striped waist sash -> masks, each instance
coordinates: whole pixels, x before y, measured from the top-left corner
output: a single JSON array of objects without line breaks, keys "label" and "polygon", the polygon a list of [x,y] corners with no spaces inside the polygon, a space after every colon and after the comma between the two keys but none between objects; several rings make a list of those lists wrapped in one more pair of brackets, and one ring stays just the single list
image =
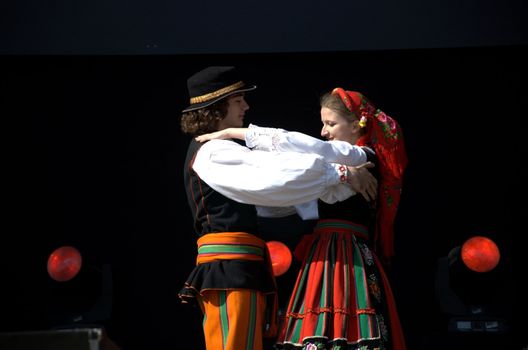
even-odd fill
[{"label": "striped waist sash", "polygon": [[[263,261],[267,268],[269,274],[273,279],[272,266],[266,242],[249,233],[241,232],[223,232],[219,233],[206,234],[197,241],[198,247],[197,265],[218,260],[238,260]],[[264,337],[275,337],[278,329],[277,321],[278,297],[275,291],[268,296],[269,300],[266,303]]]},{"label": "striped waist sash", "polygon": [[240,260],[263,261],[266,259],[266,243],[262,240],[251,234],[243,232],[225,232],[203,235],[197,242],[198,248],[197,265],[217,260]]},{"label": "striped waist sash", "polygon": [[350,233],[365,239],[368,239],[369,235],[368,229],[366,226],[358,224],[348,221],[344,220],[328,219],[319,220],[314,229],[314,233],[319,234],[332,233],[339,232],[346,233]]}]

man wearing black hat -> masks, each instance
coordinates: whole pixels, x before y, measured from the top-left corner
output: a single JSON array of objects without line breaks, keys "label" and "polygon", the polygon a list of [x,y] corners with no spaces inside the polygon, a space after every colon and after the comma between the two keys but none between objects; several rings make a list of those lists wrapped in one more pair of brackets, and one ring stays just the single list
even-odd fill
[{"label": "man wearing black hat", "polygon": [[[276,287],[266,244],[258,235],[256,205],[279,207],[298,205],[312,201],[330,191],[337,192],[350,190],[346,184],[358,179],[365,186],[362,176],[369,176],[368,172],[363,173],[330,164],[317,155],[288,152],[275,153],[254,151],[231,140],[213,140],[202,144],[193,139],[189,147],[184,169],[184,178],[187,197],[194,220],[194,227],[199,237],[198,246],[197,266],[192,271],[179,295],[183,302],[197,301],[204,313],[203,326],[207,350],[220,349],[229,350],[248,349],[259,350],[263,349],[263,337],[275,337],[277,329],[276,319],[277,303]],[[232,127],[243,127],[245,113],[249,108],[244,98],[244,93],[256,89],[255,85],[248,85],[239,77],[235,67],[209,67],[190,77],[187,81],[191,104],[182,112],[181,127],[183,132],[196,136]]]}]

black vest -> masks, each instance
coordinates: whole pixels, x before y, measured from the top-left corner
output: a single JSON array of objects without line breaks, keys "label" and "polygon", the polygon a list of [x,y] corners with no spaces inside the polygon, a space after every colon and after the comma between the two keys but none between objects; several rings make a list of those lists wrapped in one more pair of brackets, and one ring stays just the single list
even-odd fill
[{"label": "black vest", "polygon": [[243,204],[232,200],[224,196],[213,189],[202,180],[192,168],[196,154],[202,144],[193,139],[189,146],[184,167],[184,184],[189,206],[193,217],[195,230],[199,236],[210,233],[221,232],[245,232],[257,235],[257,213],[254,205]]},{"label": "black vest", "polygon": [[[365,198],[359,193],[341,202],[337,202],[333,204],[329,204],[319,200],[319,215],[320,219],[339,219],[346,220],[372,228],[375,218],[376,212],[375,203],[370,203],[364,199]],[[373,163],[377,166],[368,170],[380,181],[377,158],[373,151],[368,148],[364,148],[367,155],[367,160]]]}]

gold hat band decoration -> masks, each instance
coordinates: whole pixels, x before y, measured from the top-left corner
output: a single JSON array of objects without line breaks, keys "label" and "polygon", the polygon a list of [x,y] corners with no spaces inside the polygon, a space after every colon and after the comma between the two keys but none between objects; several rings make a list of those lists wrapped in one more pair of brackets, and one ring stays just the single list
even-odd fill
[{"label": "gold hat band decoration", "polygon": [[244,82],[243,81],[239,81],[239,82],[223,88],[204,95],[194,97],[190,99],[190,103],[193,104],[198,103],[205,102],[225,94],[236,90],[244,86]]}]

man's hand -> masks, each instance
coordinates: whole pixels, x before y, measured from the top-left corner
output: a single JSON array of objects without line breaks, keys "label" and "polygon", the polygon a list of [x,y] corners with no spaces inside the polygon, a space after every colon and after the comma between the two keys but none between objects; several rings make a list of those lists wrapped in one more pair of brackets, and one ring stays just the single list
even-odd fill
[{"label": "man's hand", "polygon": [[367,169],[375,166],[372,162],[367,162],[357,166],[348,166],[347,178],[347,182],[355,192],[361,193],[367,201],[375,200],[377,195],[377,191],[378,185],[377,181],[373,175]]}]

